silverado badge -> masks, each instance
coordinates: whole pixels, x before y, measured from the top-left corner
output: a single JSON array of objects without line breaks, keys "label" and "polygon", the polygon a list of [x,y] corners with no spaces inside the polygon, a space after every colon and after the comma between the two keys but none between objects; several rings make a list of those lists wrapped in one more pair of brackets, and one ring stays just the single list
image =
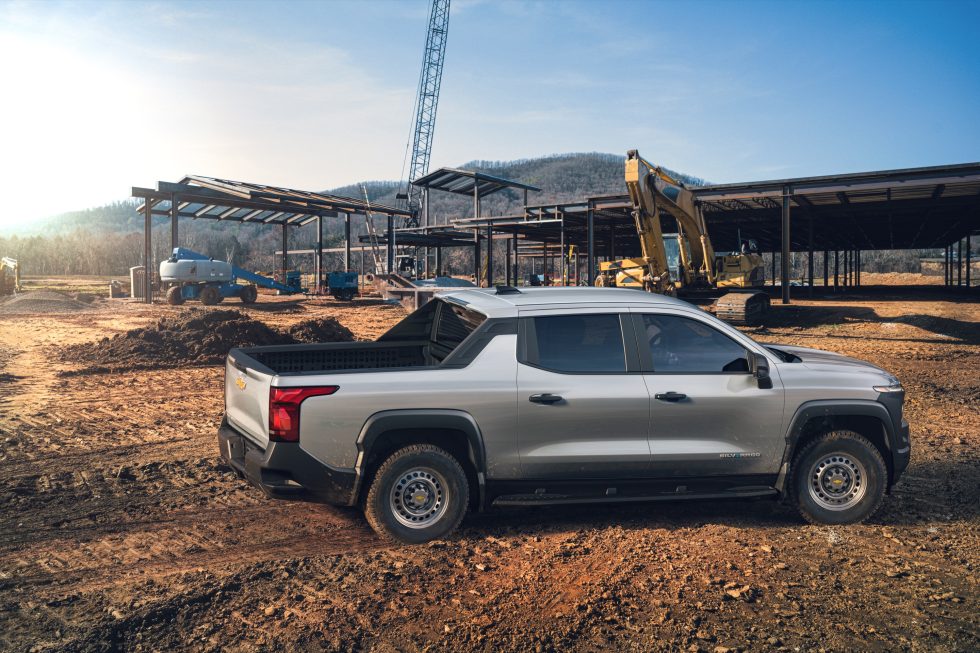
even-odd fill
[{"label": "silverado badge", "polygon": [[247,382],[244,376],[238,376],[235,382],[239,389],[243,391],[246,389]]}]

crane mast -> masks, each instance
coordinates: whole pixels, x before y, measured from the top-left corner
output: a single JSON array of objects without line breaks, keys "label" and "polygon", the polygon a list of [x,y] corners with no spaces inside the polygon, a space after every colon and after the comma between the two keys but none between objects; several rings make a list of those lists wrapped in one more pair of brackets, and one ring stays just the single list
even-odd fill
[{"label": "crane mast", "polygon": [[438,101],[446,49],[450,8],[450,0],[432,0],[420,79],[417,93],[407,193],[408,208],[413,214],[405,220],[405,227],[418,227],[422,201],[422,190],[412,185],[413,181],[427,174],[431,155]]}]

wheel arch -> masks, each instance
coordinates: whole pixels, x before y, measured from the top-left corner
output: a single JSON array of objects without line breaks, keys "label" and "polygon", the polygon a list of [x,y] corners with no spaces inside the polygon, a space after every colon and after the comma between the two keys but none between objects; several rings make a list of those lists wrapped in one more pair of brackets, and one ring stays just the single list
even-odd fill
[{"label": "wheel arch", "polygon": [[373,472],[392,453],[403,446],[426,443],[442,447],[456,458],[466,473],[471,489],[471,509],[483,510],[485,493],[485,448],[482,434],[474,418],[466,411],[447,409],[410,409],[384,411],[374,414],[365,422],[357,439],[358,456],[355,466],[356,478],[354,496],[354,501],[358,502],[370,483]]},{"label": "wheel arch", "polygon": [[888,489],[894,483],[894,464],[892,446],[894,440],[893,425],[887,409],[879,403],[871,400],[817,400],[802,404],[795,413],[786,436],[786,444],[776,488],[783,493],[789,466],[798,451],[815,438],[826,432],[834,430],[851,430],[865,437],[874,444],[885,461],[888,472]]}]

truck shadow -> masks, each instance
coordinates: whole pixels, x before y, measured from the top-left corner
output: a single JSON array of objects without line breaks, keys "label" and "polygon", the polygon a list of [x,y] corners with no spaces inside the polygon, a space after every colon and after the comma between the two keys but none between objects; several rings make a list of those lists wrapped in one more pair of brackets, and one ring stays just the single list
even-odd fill
[{"label": "truck shadow", "polygon": [[[469,515],[464,522],[467,532],[484,536],[506,531],[528,535],[574,530],[612,527],[678,530],[715,525],[752,529],[799,528],[807,524],[792,506],[775,499],[715,499],[623,504],[589,504],[496,509]],[[974,464],[926,461],[914,464],[884,500],[882,507],[866,524],[882,526],[923,526],[956,522],[975,522],[980,516],[980,468]]]}]

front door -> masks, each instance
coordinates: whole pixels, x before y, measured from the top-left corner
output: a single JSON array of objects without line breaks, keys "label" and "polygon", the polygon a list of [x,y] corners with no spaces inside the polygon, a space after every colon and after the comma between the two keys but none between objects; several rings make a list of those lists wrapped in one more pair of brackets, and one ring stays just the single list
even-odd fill
[{"label": "front door", "polygon": [[640,313],[634,319],[644,379],[650,392],[651,408],[650,443],[653,474],[659,478],[770,474],[776,473],[785,442],[782,431],[784,399],[782,385],[774,373],[772,388],[762,389],[749,369],[749,352],[743,344],[707,320],[684,314]]},{"label": "front door", "polygon": [[649,399],[643,378],[635,369],[635,348],[625,348],[624,328],[634,343],[629,314],[606,312],[580,315],[522,317],[517,383],[519,444],[522,476],[527,479],[620,478],[642,476],[649,472],[650,454],[648,439]]}]

